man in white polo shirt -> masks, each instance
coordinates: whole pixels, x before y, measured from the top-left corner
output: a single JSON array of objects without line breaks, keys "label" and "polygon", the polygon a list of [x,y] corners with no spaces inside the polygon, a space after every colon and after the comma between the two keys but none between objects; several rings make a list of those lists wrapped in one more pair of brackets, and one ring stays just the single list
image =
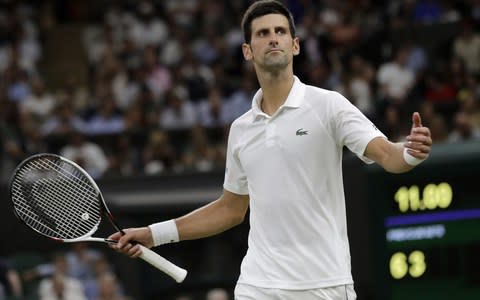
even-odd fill
[{"label": "man in white polo shirt", "polygon": [[300,51],[291,14],[281,3],[270,0],[254,2],[246,12],[242,23],[245,39],[242,49],[245,59],[253,63],[261,89],[254,96],[252,109],[233,122],[229,135],[223,196],[181,218],[153,224],[147,227],[127,229],[125,235],[115,234],[109,237],[120,241],[114,248],[132,257],[137,257],[142,251],[129,241],[135,240],[149,247],[166,243],[207,237],[224,231],[242,222],[250,206],[250,228],[247,253],[242,263],[240,276],[235,291],[235,300],[296,299],[352,300],[356,298],[351,274],[342,175],[342,147],[346,146],[366,163],[377,162],[388,172],[406,172],[428,157],[432,142],[428,128],[422,126],[419,114],[414,112],[412,130],[405,144],[392,144],[362,113],[340,94],[303,84],[293,73],[292,60]]}]

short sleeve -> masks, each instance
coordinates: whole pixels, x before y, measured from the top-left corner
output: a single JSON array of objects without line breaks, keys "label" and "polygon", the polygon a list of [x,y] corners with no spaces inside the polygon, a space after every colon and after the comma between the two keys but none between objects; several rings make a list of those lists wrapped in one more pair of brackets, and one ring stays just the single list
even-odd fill
[{"label": "short sleeve", "polygon": [[362,112],[343,96],[337,93],[337,96],[332,106],[334,122],[335,138],[340,146],[346,146],[351,151],[357,155],[360,159],[366,163],[372,163],[374,162],[363,155],[369,142],[375,138],[379,137],[386,138],[386,137]]},{"label": "short sleeve", "polygon": [[238,129],[236,127],[234,122],[231,127],[228,139],[227,151],[226,156],[226,164],[224,182],[224,189],[236,194],[245,195],[249,195],[248,188],[248,183],[246,175],[238,155],[239,143]]}]

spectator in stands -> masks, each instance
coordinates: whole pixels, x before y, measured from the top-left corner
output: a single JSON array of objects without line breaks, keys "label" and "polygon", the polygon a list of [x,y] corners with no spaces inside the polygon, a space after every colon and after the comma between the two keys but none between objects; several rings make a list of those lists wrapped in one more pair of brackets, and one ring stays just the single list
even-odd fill
[{"label": "spectator in stands", "polygon": [[202,64],[207,65],[212,65],[216,61],[220,59],[222,53],[226,46],[223,41],[222,36],[218,34],[218,29],[212,24],[203,26],[201,34],[200,33],[192,45],[192,49],[195,56]]},{"label": "spectator in stands", "polygon": [[194,103],[207,97],[209,87],[214,85],[215,80],[215,76],[212,69],[208,66],[200,63],[198,59],[194,56],[192,52],[187,49],[184,58],[178,71],[177,80],[184,82],[188,90],[190,98]]},{"label": "spectator in stands", "polygon": [[449,133],[448,140],[450,143],[471,140],[480,140],[480,127],[475,126],[467,113],[463,111],[458,111],[454,116],[453,124],[454,126],[453,130]]},{"label": "spectator in stands", "polygon": [[424,47],[417,42],[413,40],[408,40],[405,42],[405,47],[409,48],[408,54],[406,60],[406,65],[415,75],[417,79],[422,76],[425,71],[428,67],[429,61],[428,55]]},{"label": "spectator in stands", "polygon": [[38,289],[39,299],[42,300],[62,300],[66,299],[73,300],[86,300],[86,299],[81,281],[68,275],[68,265],[64,255],[57,255],[54,259],[54,270],[52,276],[45,278],[40,281]]},{"label": "spectator in stands", "polygon": [[382,105],[386,106],[393,105],[399,107],[405,106],[407,103],[409,95],[415,83],[415,75],[406,65],[406,60],[409,54],[410,48],[402,46],[396,50],[392,60],[385,63],[380,66],[377,72],[377,80],[379,85]]},{"label": "spectator in stands", "polygon": [[0,299],[20,299],[22,296],[22,283],[19,275],[17,271],[11,266],[7,260],[0,258]]},{"label": "spectator in stands", "polygon": [[81,166],[94,178],[100,178],[108,168],[108,162],[104,150],[97,144],[86,140],[86,137],[82,133],[77,131],[72,133],[70,136],[70,142],[60,150],[60,155],[61,155],[75,162]]},{"label": "spectator in stands", "polygon": [[6,95],[0,92],[0,164],[2,167],[0,170],[0,179],[5,179],[10,177],[16,166],[26,155],[23,148],[23,135],[18,125],[20,122],[17,103],[7,100]]},{"label": "spectator in stands", "polygon": [[80,242],[78,243],[73,243],[70,250],[65,255],[66,260],[68,269],[67,270],[69,275],[82,281],[90,277],[94,276],[95,272],[95,264],[100,258],[102,260],[103,254],[97,250],[92,248],[85,242]]},{"label": "spectator in stands", "polygon": [[149,133],[148,142],[143,151],[143,159],[144,173],[150,175],[159,174],[167,170],[171,170],[175,164],[175,153],[173,148],[170,143],[168,134],[164,131],[159,130],[155,130]]},{"label": "spectator in stands", "polygon": [[159,101],[164,95],[173,85],[171,75],[169,68],[162,64],[158,62],[158,56],[156,52],[156,48],[152,46],[148,46],[144,49],[143,56],[143,61],[144,63],[143,68],[146,74],[145,83],[149,88],[152,92],[156,101]]},{"label": "spectator in stands", "polygon": [[14,102],[19,103],[25,100],[31,93],[31,89],[28,80],[28,76],[26,72],[20,68],[14,59],[11,64],[5,72],[5,78],[7,82],[7,95],[9,100]]},{"label": "spectator in stands", "polygon": [[211,128],[222,127],[226,126],[229,122],[229,117],[228,106],[219,86],[214,86],[209,89],[207,98],[199,102],[196,107],[197,115],[197,123],[206,128]]},{"label": "spectator in stands", "polygon": [[165,129],[169,130],[180,129],[187,129],[191,128],[195,125],[197,121],[195,109],[193,105],[190,101],[188,97],[188,93],[186,89],[182,86],[178,86],[166,92],[165,99],[165,106],[162,110],[160,118],[160,126]]},{"label": "spectator in stands", "polygon": [[201,1],[197,0],[164,0],[163,3],[163,7],[167,13],[170,17],[175,27],[184,27],[189,29],[193,29],[196,25],[195,21],[195,17],[199,7]]},{"label": "spectator in stands", "polygon": [[209,290],[206,295],[206,299],[204,300],[228,300],[230,299],[228,293],[225,289],[219,288],[216,288]]},{"label": "spectator in stands", "polygon": [[453,43],[453,49],[454,55],[458,57],[462,60],[465,65],[466,69],[470,72],[476,74],[480,74],[480,35],[474,31],[473,25],[469,20],[465,20],[462,25],[462,30],[460,35],[456,37]]},{"label": "spectator in stands", "polygon": [[86,296],[88,300],[118,300],[123,299],[124,292],[121,286],[112,270],[111,266],[107,260],[102,256],[95,260],[93,264],[94,274],[83,282]]},{"label": "spectator in stands", "polygon": [[144,48],[150,46],[155,46],[160,45],[168,39],[169,33],[169,29],[164,21],[158,17],[155,6],[152,1],[147,1],[138,1],[136,8],[136,13],[137,17],[133,18],[132,22],[128,31],[128,38],[132,40],[138,48]]},{"label": "spectator in stands", "polygon": [[80,281],[68,277],[63,274],[56,273],[50,278],[42,280],[39,285],[39,300],[61,300],[65,299],[74,300],[86,300]]},{"label": "spectator in stands", "polygon": [[375,75],[375,71],[371,65],[361,57],[357,55],[353,55],[350,59],[349,65],[350,69],[350,79],[346,83],[346,88],[353,104],[366,115],[372,119],[375,115],[375,104],[373,100],[373,93],[372,88]]},{"label": "spectator in stands", "polygon": [[39,125],[36,122],[31,115],[25,115],[21,120],[20,127],[21,133],[23,137],[22,144],[22,148],[25,152],[25,155],[29,155],[48,151],[48,146],[41,133]]},{"label": "spectator in stands", "polygon": [[91,135],[101,135],[116,134],[120,133],[125,129],[125,125],[123,116],[117,108],[114,101],[111,97],[107,97],[102,100],[99,108],[95,114],[86,122],[84,130],[86,134]]},{"label": "spectator in stands", "polygon": [[239,88],[233,92],[228,101],[228,109],[229,115],[228,119],[229,123],[233,122],[237,118],[242,115],[246,112],[251,108],[253,95],[254,95],[258,88],[258,85],[256,79],[252,73],[248,73],[242,78],[241,83]]},{"label": "spectator in stands", "polygon": [[215,146],[211,145],[208,140],[206,133],[203,127],[199,126],[195,126],[191,131],[192,135],[188,144],[183,155],[183,163],[186,169],[193,170],[200,172],[208,172],[213,170],[219,166],[218,159],[219,161],[219,154]]},{"label": "spectator in stands", "polygon": [[41,127],[41,132],[43,136],[60,136],[60,137],[68,135],[75,131],[83,132],[85,129],[85,123],[83,119],[76,115],[71,104],[69,103],[61,103],[56,106],[53,114],[47,119]]},{"label": "spectator in stands", "polygon": [[171,34],[168,39],[165,43],[161,45],[159,58],[160,62],[166,66],[174,66],[180,64],[184,57],[187,50],[185,46],[190,44],[189,36],[189,32],[185,28],[181,27],[175,27],[171,29]]},{"label": "spectator in stands", "polygon": [[138,69],[134,68],[127,68],[124,61],[118,61],[118,68],[113,76],[112,81],[112,92],[115,103],[118,108],[123,111],[127,111],[130,106],[134,103],[136,99],[139,95],[141,91],[141,85],[138,79]]},{"label": "spectator in stands", "polygon": [[[378,124],[381,131],[388,135],[390,140],[395,141],[399,141],[406,135],[403,129],[403,125],[400,120],[401,120],[400,113],[397,107],[393,106],[389,106],[385,109],[383,121]],[[408,133],[408,128],[406,128],[406,132]]]},{"label": "spectator in stands", "polygon": [[130,135],[123,133],[116,137],[113,145],[111,153],[109,156],[109,167],[107,175],[122,176],[131,176],[136,173],[138,173],[139,167],[139,147],[132,143]]},{"label": "spectator in stands", "polygon": [[91,300],[124,300],[128,299],[123,295],[116,277],[111,273],[104,273],[98,277],[99,292],[97,297]]},{"label": "spectator in stands", "polygon": [[54,98],[51,94],[47,92],[45,85],[42,79],[35,76],[31,81],[30,85],[31,87],[31,94],[26,97],[20,104],[20,112],[22,116],[26,115],[30,115],[40,127],[46,120],[52,113],[56,105],[56,102]]},{"label": "spectator in stands", "polygon": [[435,114],[430,120],[427,124],[428,124],[431,131],[431,135],[434,140],[435,138],[435,143],[444,143],[448,141],[449,135],[448,127],[446,123],[445,119],[442,115],[438,114]]}]

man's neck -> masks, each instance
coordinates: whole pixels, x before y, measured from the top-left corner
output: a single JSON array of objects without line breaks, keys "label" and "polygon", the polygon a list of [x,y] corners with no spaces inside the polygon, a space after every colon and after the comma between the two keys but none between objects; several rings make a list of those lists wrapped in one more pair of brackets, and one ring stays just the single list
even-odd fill
[{"label": "man's neck", "polygon": [[273,115],[285,102],[289,94],[294,82],[294,78],[292,72],[288,72],[284,73],[276,74],[269,73],[257,74],[258,79],[260,86],[262,90],[263,97],[261,103],[261,108],[263,112],[269,115]]}]

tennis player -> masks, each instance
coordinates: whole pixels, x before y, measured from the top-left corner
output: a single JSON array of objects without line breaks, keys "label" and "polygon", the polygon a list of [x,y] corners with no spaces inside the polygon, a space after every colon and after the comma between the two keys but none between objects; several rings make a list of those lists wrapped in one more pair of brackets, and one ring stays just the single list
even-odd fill
[{"label": "tennis player", "polygon": [[235,290],[235,300],[267,300],[272,299],[301,300],[352,300],[356,298],[352,280],[342,175],[342,147],[346,146],[366,163],[378,163],[388,172],[399,173],[409,171],[428,157],[431,149],[432,141],[429,129],[422,125],[420,115],[413,112],[411,132],[404,143],[392,143],[354,106],[340,94],[304,84],[293,74],[292,59],[300,51],[291,14],[285,6],[275,0],[255,1],[245,13],[242,24],[245,40],[242,46],[244,58],[253,63],[260,86],[252,102],[252,109],[233,122],[229,135],[223,196],[211,203],[177,219],[152,224],[146,227],[127,229],[125,235],[115,234],[109,238],[118,240],[117,250],[132,257],[138,257],[141,250],[129,241],[134,240],[150,247],[172,242],[202,238],[220,233],[242,222],[250,207],[250,228],[247,253],[242,262],[240,275]]}]

